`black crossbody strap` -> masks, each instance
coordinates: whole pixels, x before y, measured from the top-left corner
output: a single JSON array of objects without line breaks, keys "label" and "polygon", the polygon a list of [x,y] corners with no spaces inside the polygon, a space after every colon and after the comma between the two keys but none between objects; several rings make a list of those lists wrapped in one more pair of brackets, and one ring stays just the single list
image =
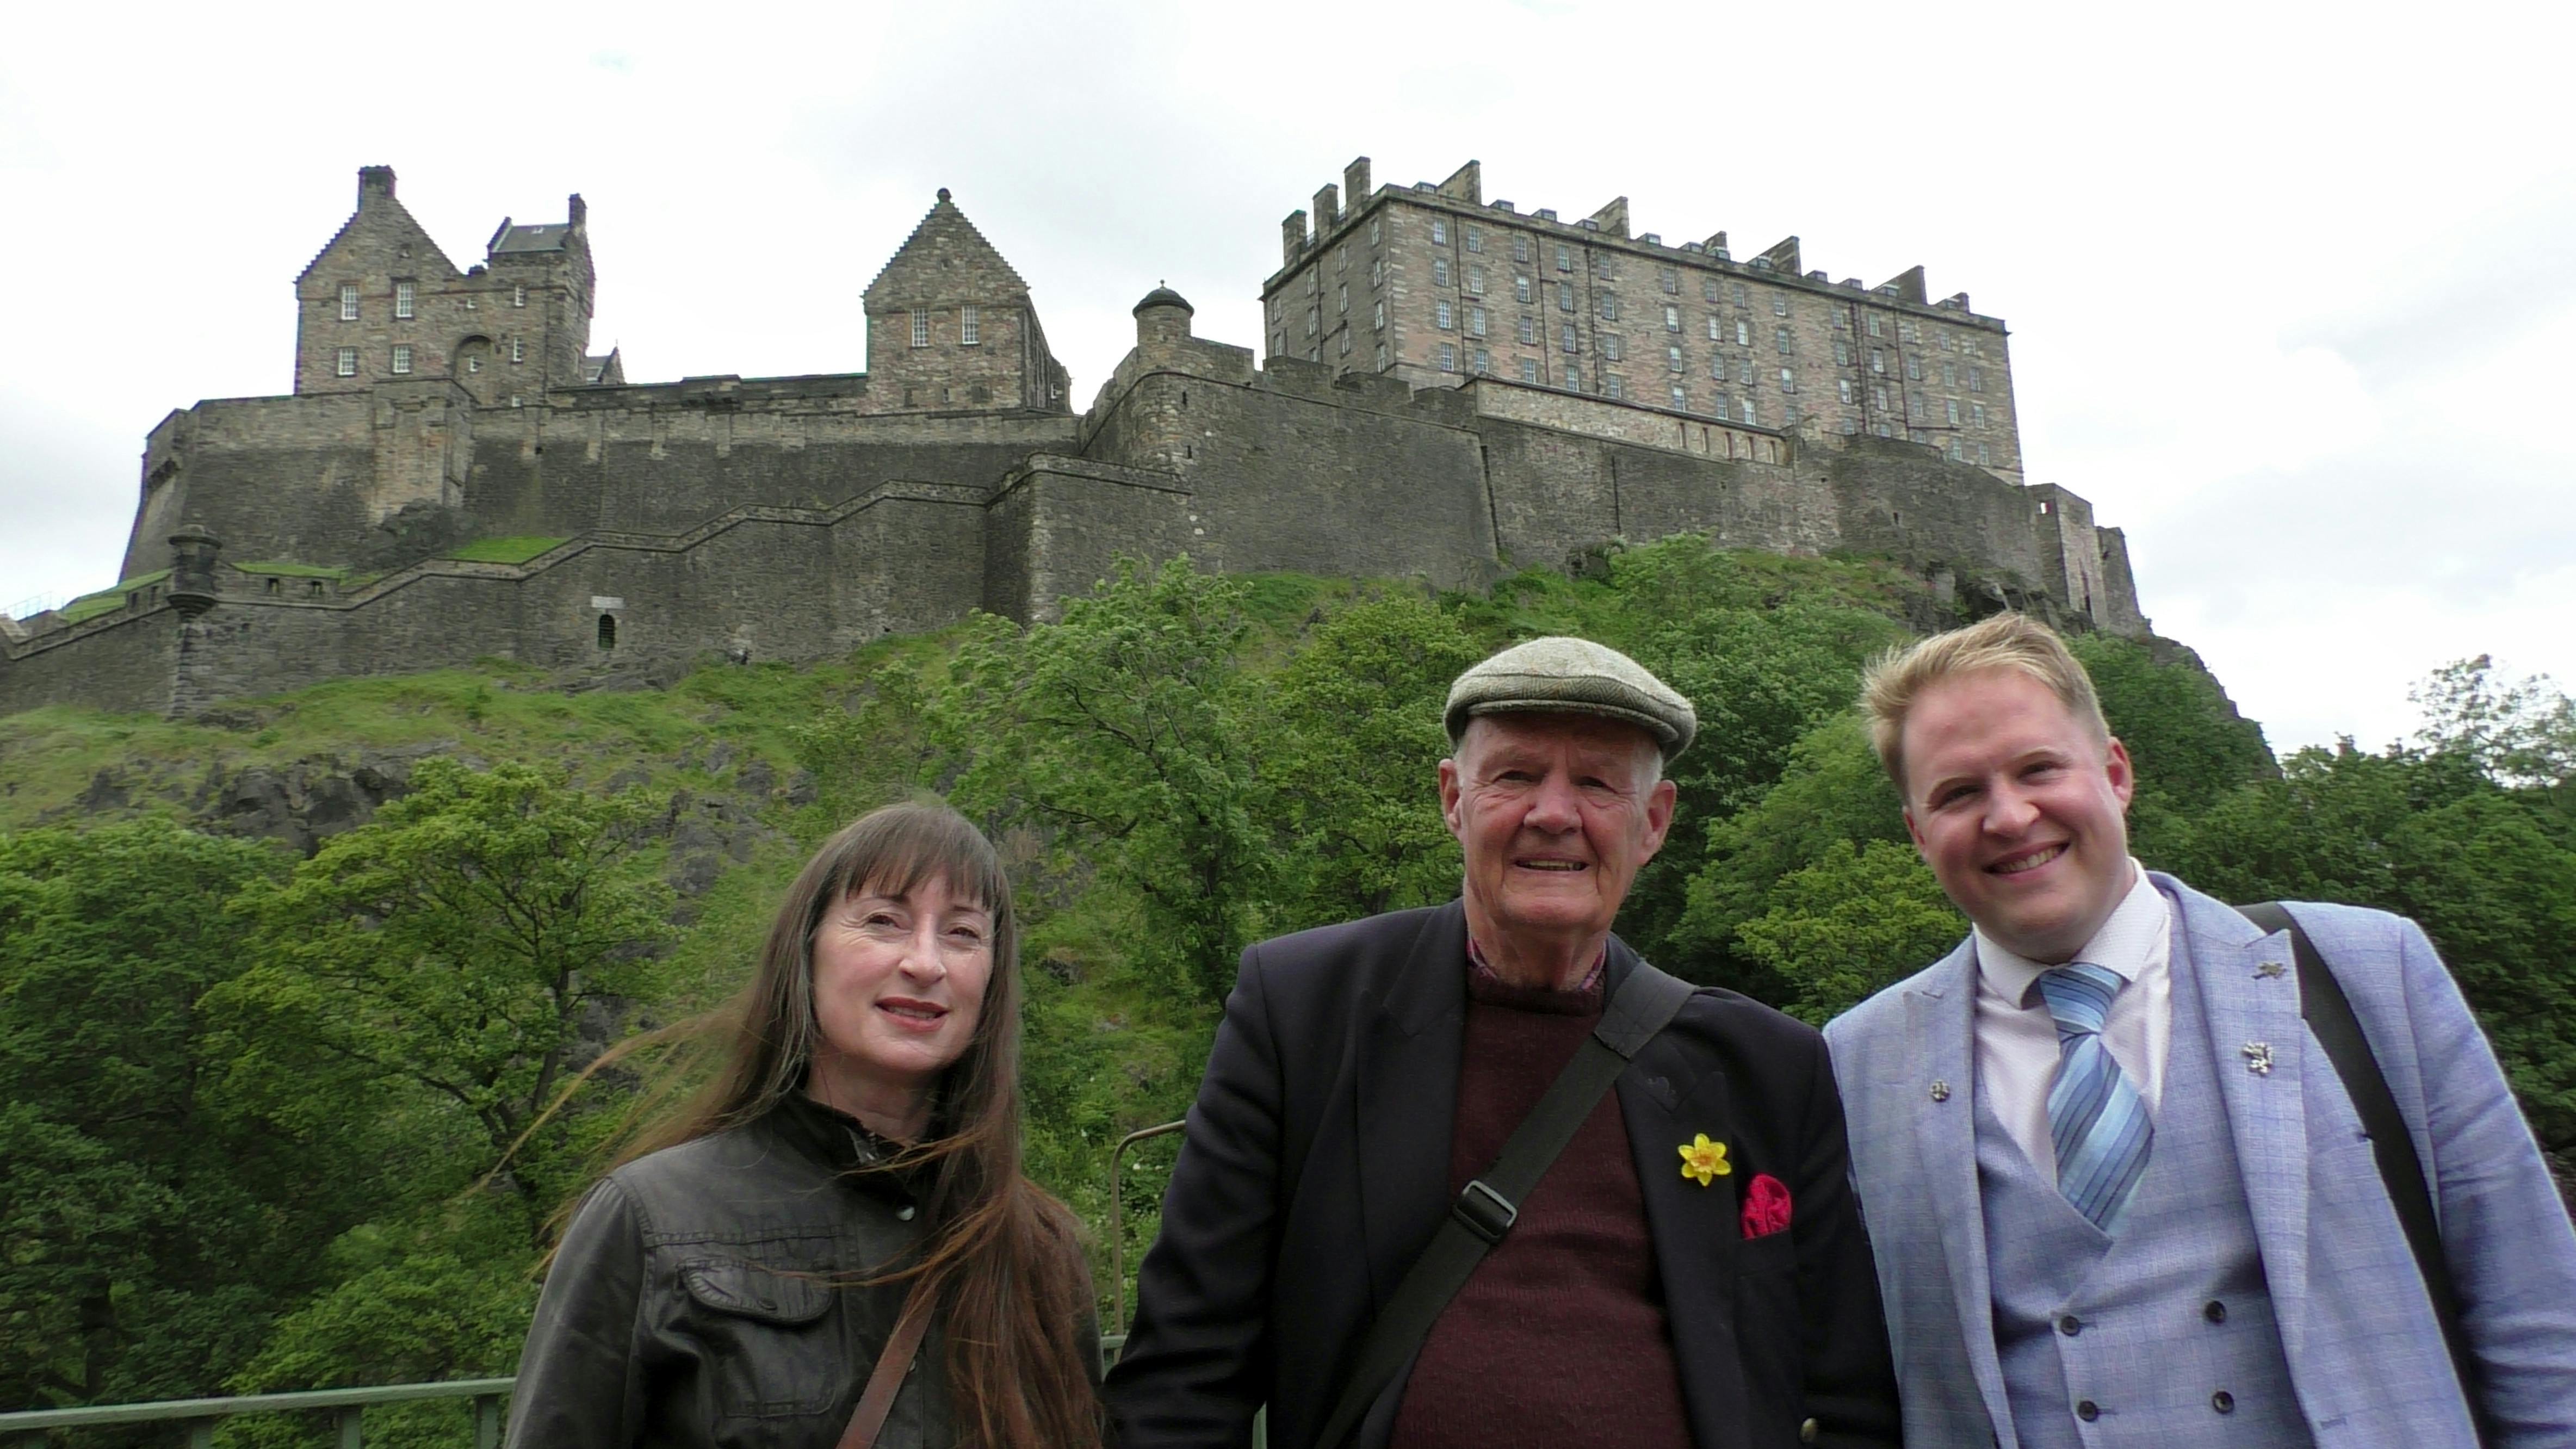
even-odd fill
[{"label": "black crossbody strap", "polygon": [[2266,933],[2289,933],[2298,971],[2301,1014],[2342,1083],[2371,1142],[2378,1171],[2422,1277],[2482,1443],[2490,1442],[2475,1366],[2460,1323],[2456,1295],[2425,1174],[2411,1135],[2344,990],[2302,927],[2280,903],[2270,902],[2236,908]]},{"label": "black crossbody strap", "polygon": [[1487,1252],[1509,1232],[1523,1202],[1636,1053],[1671,1021],[1692,993],[1693,987],[1639,959],[1605,1008],[1600,1023],[1507,1140],[1493,1164],[1462,1190],[1438,1230],[1372,1323],[1317,1444],[1320,1449],[1339,1449],[1418,1351],[1429,1330]]}]

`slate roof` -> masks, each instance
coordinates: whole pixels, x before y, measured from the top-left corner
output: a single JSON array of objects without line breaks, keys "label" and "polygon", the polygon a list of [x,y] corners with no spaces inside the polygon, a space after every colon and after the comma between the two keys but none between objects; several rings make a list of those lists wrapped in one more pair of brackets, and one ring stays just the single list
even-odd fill
[{"label": "slate roof", "polygon": [[563,251],[571,229],[569,223],[506,226],[489,250],[493,255]]}]

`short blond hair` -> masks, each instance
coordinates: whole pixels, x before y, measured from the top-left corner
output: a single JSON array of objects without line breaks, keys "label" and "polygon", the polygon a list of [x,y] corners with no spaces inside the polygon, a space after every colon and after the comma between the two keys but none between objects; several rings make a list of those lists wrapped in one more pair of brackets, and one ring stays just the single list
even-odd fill
[{"label": "short blond hair", "polygon": [[1906,788],[1902,754],[1903,732],[1910,707],[1924,690],[1947,679],[1993,670],[2014,670],[2041,682],[2097,741],[2108,742],[2110,733],[2090,676],[2055,629],[2023,613],[2004,612],[1967,627],[1938,634],[1883,653],[1864,672],[1859,703],[1868,720],[1872,745],[1883,769],[1902,795]]}]

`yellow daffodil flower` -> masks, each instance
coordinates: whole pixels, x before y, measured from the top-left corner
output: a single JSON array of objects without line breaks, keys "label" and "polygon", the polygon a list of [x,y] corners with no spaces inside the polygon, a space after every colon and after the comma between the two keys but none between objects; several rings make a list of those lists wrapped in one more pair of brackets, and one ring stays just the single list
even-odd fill
[{"label": "yellow daffodil flower", "polygon": [[1678,1150],[1682,1160],[1681,1174],[1686,1178],[1695,1180],[1704,1187],[1709,1185],[1715,1176],[1730,1174],[1732,1169],[1726,1158],[1726,1146],[1722,1143],[1714,1143],[1704,1134],[1695,1134],[1693,1142],[1679,1146]]}]

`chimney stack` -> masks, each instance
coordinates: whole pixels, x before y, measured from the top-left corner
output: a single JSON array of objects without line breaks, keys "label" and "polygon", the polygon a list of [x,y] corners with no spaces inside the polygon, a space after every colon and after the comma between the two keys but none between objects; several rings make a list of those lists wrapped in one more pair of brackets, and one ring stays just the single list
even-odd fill
[{"label": "chimney stack", "polygon": [[388,166],[367,166],[359,169],[359,202],[362,207],[370,195],[380,195],[389,199],[395,195],[395,170]]},{"label": "chimney stack", "polygon": [[1356,158],[1345,167],[1343,189],[1345,199],[1352,208],[1357,209],[1372,194],[1370,157],[1362,156]]}]

